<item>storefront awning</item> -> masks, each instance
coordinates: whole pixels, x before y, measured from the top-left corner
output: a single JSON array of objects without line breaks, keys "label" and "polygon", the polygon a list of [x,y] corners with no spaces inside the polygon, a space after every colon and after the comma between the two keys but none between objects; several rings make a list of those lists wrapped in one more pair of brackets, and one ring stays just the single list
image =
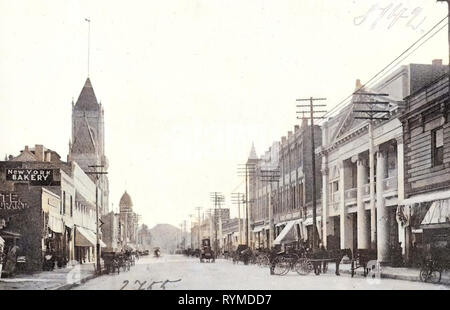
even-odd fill
[{"label": "storefront awning", "polygon": [[124,247],[125,250],[136,251],[136,246],[133,244],[126,244]]},{"label": "storefront awning", "polygon": [[277,227],[287,224],[287,222],[279,222],[281,223],[277,223],[275,226]]},{"label": "storefront awning", "polygon": [[445,200],[438,200],[433,202],[427,212],[424,218],[421,223],[421,227],[425,228],[440,227],[450,227],[450,198]]},{"label": "storefront awning", "polygon": [[427,202],[431,201],[438,200],[450,199],[450,190],[446,190],[444,191],[440,191],[429,193],[416,195],[404,200],[399,202],[399,205],[411,205],[417,203]]},{"label": "storefront awning", "polygon": [[264,228],[264,226],[259,226],[255,228],[254,227],[253,232],[259,232],[263,230]]},{"label": "storefront awning", "polygon": [[281,232],[274,241],[274,244],[279,244],[286,243],[294,241],[296,241],[295,236],[295,232],[293,228],[294,226],[295,221],[288,221],[286,225]]},{"label": "storefront awning", "polygon": [[64,225],[61,218],[53,215],[50,212],[48,219],[48,228],[55,233],[63,233],[64,229]]},{"label": "storefront awning", "polygon": [[3,238],[1,236],[0,238],[0,246],[3,247],[5,242]]},{"label": "storefront awning", "polygon": [[17,239],[21,238],[21,234],[19,233],[12,232],[10,231],[0,230],[0,234],[3,239]]},{"label": "storefront awning", "polygon": [[[89,230],[82,227],[76,226],[75,245],[75,246],[90,247],[95,247],[96,245],[96,237],[95,233],[94,233]],[[102,247],[106,247],[106,244],[101,240],[99,240],[100,246]]]}]

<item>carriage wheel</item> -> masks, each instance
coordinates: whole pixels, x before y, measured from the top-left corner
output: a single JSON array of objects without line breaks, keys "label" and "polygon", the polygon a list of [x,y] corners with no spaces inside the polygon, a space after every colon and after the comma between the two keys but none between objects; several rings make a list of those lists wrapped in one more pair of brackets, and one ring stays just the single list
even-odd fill
[{"label": "carriage wheel", "polygon": [[282,258],[278,258],[277,260],[276,258],[275,266],[273,272],[276,275],[283,275],[287,273],[289,271],[290,267],[290,263],[286,260]]},{"label": "carriage wheel", "polygon": [[297,261],[294,267],[296,271],[299,275],[306,275],[313,271],[314,270],[314,266],[313,265],[309,260],[305,259],[301,259]]},{"label": "carriage wheel", "polygon": [[265,267],[270,265],[270,261],[268,256],[264,255],[265,256],[260,256],[258,259],[258,266],[261,267]]},{"label": "carriage wheel", "polygon": [[439,283],[441,279],[441,271],[439,270],[434,270],[427,266],[428,267],[423,267],[420,272],[420,278],[422,282],[437,283]]}]

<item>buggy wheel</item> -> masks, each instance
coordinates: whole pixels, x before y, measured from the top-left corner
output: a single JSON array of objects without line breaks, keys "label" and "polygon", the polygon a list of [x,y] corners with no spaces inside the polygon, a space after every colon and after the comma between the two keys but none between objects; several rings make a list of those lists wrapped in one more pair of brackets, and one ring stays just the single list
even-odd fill
[{"label": "buggy wheel", "polygon": [[283,275],[287,273],[289,271],[290,267],[290,263],[286,260],[282,258],[275,260],[275,266],[273,270],[273,273],[276,275]]},{"label": "buggy wheel", "polygon": [[423,267],[420,271],[420,278],[422,282],[435,283],[439,283],[441,280],[441,271],[439,270],[433,270],[431,267],[427,266],[425,267]]},{"label": "buggy wheel", "polygon": [[270,265],[270,261],[268,256],[266,255],[262,255],[264,256],[259,256],[257,262],[258,266],[261,267],[265,267]]},{"label": "buggy wheel", "polygon": [[296,272],[300,275],[306,275],[310,273],[314,268],[312,263],[306,259],[299,259],[301,260],[297,261],[294,267]]}]

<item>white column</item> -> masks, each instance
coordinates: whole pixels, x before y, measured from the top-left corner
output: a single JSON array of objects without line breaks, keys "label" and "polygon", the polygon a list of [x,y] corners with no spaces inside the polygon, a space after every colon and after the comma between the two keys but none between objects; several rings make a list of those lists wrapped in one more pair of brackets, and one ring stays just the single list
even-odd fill
[{"label": "white column", "polygon": [[384,190],[383,182],[385,178],[386,164],[386,156],[385,152],[381,150],[377,152],[377,163],[376,167],[377,173],[376,189],[376,193],[377,219],[377,253],[379,262],[387,262],[389,259],[389,216],[387,208],[385,205],[385,200],[383,196]]},{"label": "white column", "polygon": [[327,229],[329,201],[329,190],[328,173],[328,169],[326,166],[326,159],[324,155],[322,158],[323,165],[322,163],[322,242],[325,248],[327,247],[327,243],[328,229]]},{"label": "white column", "polygon": [[373,125],[371,121],[369,121],[369,167],[370,199],[370,208],[371,222],[370,220],[371,226],[371,239],[370,237],[371,244],[371,248],[375,248],[376,246],[377,231],[376,218],[375,190],[375,166],[374,162],[375,150],[373,139]]},{"label": "white column", "polygon": [[364,189],[363,185],[367,183],[367,168],[365,160],[359,159],[357,161],[357,243],[359,249],[369,249],[369,238],[367,226],[367,217],[365,208],[365,204],[363,200]]},{"label": "white column", "polygon": [[405,197],[404,192],[404,148],[403,137],[398,137],[397,140],[397,171],[398,193],[398,200],[399,202],[403,201]]},{"label": "white column", "polygon": [[272,196],[272,183],[270,182],[269,184],[270,188],[269,197],[269,201],[268,205],[269,211],[269,248],[271,248],[272,247],[274,238],[273,239],[274,234],[273,229],[273,215]]},{"label": "white column", "polygon": [[[404,149],[403,136],[401,136],[396,138],[397,142],[397,185],[398,201],[399,205],[405,198],[404,189]],[[399,223],[398,226],[399,241],[402,245],[402,253],[406,255],[406,246],[407,248],[406,239],[406,228]]]},{"label": "white column", "polygon": [[345,204],[345,183],[344,172],[345,170],[343,161],[340,161],[339,165],[340,175],[339,185],[340,207],[340,245],[341,249],[344,249],[348,247],[347,244],[347,233],[348,235],[347,226],[347,214]]}]

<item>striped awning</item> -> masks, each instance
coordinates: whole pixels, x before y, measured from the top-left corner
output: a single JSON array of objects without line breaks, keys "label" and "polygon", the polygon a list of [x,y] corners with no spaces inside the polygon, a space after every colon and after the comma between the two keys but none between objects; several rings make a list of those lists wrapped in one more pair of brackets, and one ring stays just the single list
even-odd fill
[{"label": "striped awning", "polygon": [[[96,237],[95,233],[85,228],[76,225],[75,246],[90,247],[96,247]],[[99,239],[99,243],[101,247],[106,247],[106,245],[103,241]]]}]

